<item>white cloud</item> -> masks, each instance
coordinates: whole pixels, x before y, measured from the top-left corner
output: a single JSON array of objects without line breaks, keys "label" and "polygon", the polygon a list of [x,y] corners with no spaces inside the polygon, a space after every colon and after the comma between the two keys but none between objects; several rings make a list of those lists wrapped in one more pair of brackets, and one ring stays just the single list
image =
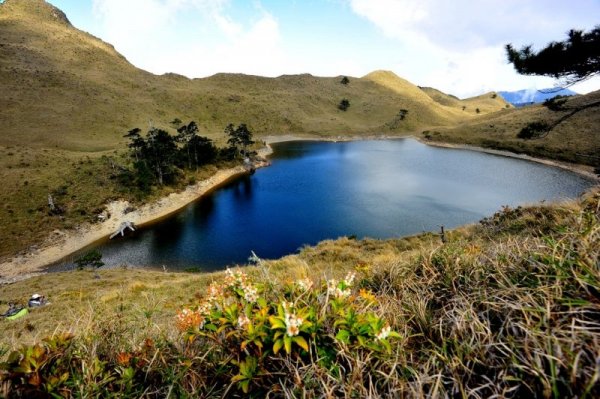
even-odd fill
[{"label": "white cloud", "polygon": [[[594,19],[600,12],[600,3],[590,0],[580,0],[583,7],[575,7],[571,4],[555,0],[480,0],[476,2],[465,0],[444,1],[438,0],[348,0],[352,10],[358,15],[370,21],[388,37],[397,40],[406,58],[419,61],[402,63],[401,69],[395,72],[416,83],[429,85],[463,97],[482,93],[491,90],[513,90],[531,87],[542,88],[554,85],[554,80],[542,77],[526,77],[518,75],[506,61],[504,51],[505,43],[513,43],[517,46],[533,43],[538,48],[553,40],[560,40],[570,28],[589,29],[597,23]],[[573,88],[582,92],[600,89],[600,79],[596,78]],[[590,9],[598,9],[597,13],[590,13]]]},{"label": "white cloud", "polygon": [[[532,43],[539,48],[552,40],[561,39],[569,28],[588,29],[595,24],[594,17],[600,13],[600,3],[596,0],[578,0],[578,8],[558,0],[454,0],[330,0],[347,3],[354,14],[370,22],[385,38],[379,43],[356,43],[362,32],[358,31],[351,42],[335,39],[339,26],[335,20],[330,21],[333,35],[325,34],[321,41],[303,33],[311,26],[295,25],[295,19],[282,14],[288,36],[284,38],[278,17],[262,7],[260,1],[234,4],[232,0],[93,0],[99,29],[93,33],[111,43],[135,65],[155,73],[175,72],[191,77],[203,77],[219,72],[231,72],[271,76],[287,73],[309,73],[328,76],[344,74],[360,76],[376,69],[390,69],[416,84],[430,86],[463,97],[480,94],[492,90],[514,90],[526,88],[545,88],[555,83],[551,78],[519,76],[506,62],[503,45],[509,42],[517,46]],[[585,92],[600,89],[600,77],[575,86],[574,90]],[[364,23],[357,24],[357,29],[364,29]]]},{"label": "white cloud", "polygon": [[94,0],[94,13],[100,21],[101,31],[99,35],[105,40],[109,41],[135,65],[154,73],[176,72],[191,77],[207,76],[219,72],[240,72],[267,75],[276,71],[283,61],[278,22],[272,15],[257,7],[257,16],[248,23],[244,24],[236,21],[226,13],[229,4],[228,0],[129,0],[125,2],[121,0]]}]

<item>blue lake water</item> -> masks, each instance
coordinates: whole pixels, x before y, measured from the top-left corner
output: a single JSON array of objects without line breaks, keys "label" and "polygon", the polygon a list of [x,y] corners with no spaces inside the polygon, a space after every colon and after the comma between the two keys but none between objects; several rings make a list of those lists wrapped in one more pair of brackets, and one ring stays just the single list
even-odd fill
[{"label": "blue lake water", "polygon": [[107,265],[116,266],[126,264],[136,266],[159,267],[166,265],[170,270],[194,267],[208,271],[222,268],[233,263],[245,263],[252,249],[262,258],[276,258],[295,252],[304,245],[311,245],[325,239],[354,235],[358,237],[391,238],[429,231],[438,231],[441,224],[449,228],[477,221],[494,213],[503,205],[513,206],[541,201],[576,197],[594,183],[574,173],[536,163],[472,151],[431,147],[410,139],[329,143],[331,142],[287,142],[273,145],[272,166],[258,170],[255,174],[240,178],[192,204],[171,218],[121,239],[114,240],[98,246]]}]

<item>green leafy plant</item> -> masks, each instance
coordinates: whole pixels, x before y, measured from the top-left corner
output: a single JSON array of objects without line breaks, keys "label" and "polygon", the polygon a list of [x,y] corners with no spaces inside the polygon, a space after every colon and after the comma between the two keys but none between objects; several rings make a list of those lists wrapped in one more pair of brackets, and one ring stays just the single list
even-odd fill
[{"label": "green leafy plant", "polygon": [[224,352],[219,364],[229,370],[230,381],[245,393],[261,385],[277,374],[289,359],[308,361],[316,356],[322,358],[321,365],[336,368],[337,354],[355,351],[370,351],[375,359],[391,351],[390,340],[400,338],[398,333],[391,331],[389,324],[370,309],[378,302],[373,294],[364,290],[357,293],[354,288],[355,273],[350,273],[342,280],[332,279],[318,283],[306,278],[285,285],[279,289],[268,289],[256,283],[244,272],[228,270],[225,281],[213,283],[196,309],[181,309],[176,318],[177,327],[182,331],[185,342],[201,346],[209,342],[220,342]]}]

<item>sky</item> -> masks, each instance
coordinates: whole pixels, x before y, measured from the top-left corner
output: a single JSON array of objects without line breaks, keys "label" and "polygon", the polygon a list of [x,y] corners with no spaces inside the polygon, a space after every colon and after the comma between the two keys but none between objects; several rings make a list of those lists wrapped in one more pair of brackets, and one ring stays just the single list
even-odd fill
[{"label": "sky", "polygon": [[[374,70],[390,70],[417,85],[433,87],[463,98],[492,91],[547,88],[555,85],[555,80],[547,77],[519,76],[506,61],[504,46],[509,42],[518,47],[531,44],[537,50],[552,41],[564,40],[569,29],[590,30],[600,23],[600,0],[412,0],[95,0],[49,0],[52,4],[64,11],[75,26],[110,43],[134,65],[156,74],[172,72],[193,78],[209,76],[219,72],[240,73],[273,77],[285,74],[309,73],[318,76],[362,76]],[[577,92],[584,93],[600,89],[600,76],[571,87]]]}]

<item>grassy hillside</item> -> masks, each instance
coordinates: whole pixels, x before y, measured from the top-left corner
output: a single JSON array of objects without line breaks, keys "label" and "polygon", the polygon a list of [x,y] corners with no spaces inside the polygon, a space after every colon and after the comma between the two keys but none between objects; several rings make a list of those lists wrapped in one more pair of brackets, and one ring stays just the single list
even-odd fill
[{"label": "grassy hillside", "polygon": [[[477,119],[460,123],[455,126],[441,129],[432,129],[422,136],[434,141],[458,143],[466,143],[489,148],[502,149],[518,153],[523,153],[544,158],[554,159],[600,167],[600,90],[583,96],[575,96],[568,98],[559,110],[552,110],[542,104],[529,106],[517,109],[513,108],[482,116]],[[522,129],[532,122],[541,122],[552,125],[566,117],[563,121],[555,126],[548,134],[538,138],[528,139],[521,139],[517,136]]]},{"label": "grassy hillside", "polygon": [[[340,84],[341,77],[319,78],[309,75],[283,76],[275,79],[241,75],[219,74],[209,78],[192,80],[173,74],[156,76],[134,67],[110,45],[73,27],[61,12],[42,0],[8,0],[0,6],[0,39],[3,44],[0,50],[0,86],[7,95],[2,97],[3,112],[0,121],[3,127],[2,145],[17,145],[21,144],[81,151],[110,150],[123,141],[121,133],[132,126],[147,126],[149,119],[168,128],[168,122],[174,118],[198,120],[202,131],[212,136],[219,135],[228,122],[246,122],[257,134],[308,133],[323,135],[390,131],[389,125],[402,107],[411,111],[405,123],[394,127],[393,131],[412,131],[416,127],[446,124],[460,119],[423,95],[417,87],[390,73],[375,73],[362,78],[351,78],[348,85]],[[338,111],[337,106],[341,98],[349,98],[352,107],[346,112]]]},{"label": "grassy hillside", "polygon": [[[600,194],[596,191],[577,201],[515,209],[505,208],[477,225],[449,232],[445,245],[433,234],[388,241],[339,239],[303,249],[300,254],[244,269],[248,276],[219,274],[201,275],[125,270],[101,271],[96,279],[91,271],[50,274],[4,287],[5,300],[23,301],[35,291],[48,296],[52,305],[34,310],[21,320],[1,322],[0,355],[6,360],[10,351],[54,333],[55,338],[12,356],[0,374],[5,392],[33,397],[36,392],[53,392],[61,395],[143,397],[186,396],[217,397],[244,394],[309,397],[425,396],[522,397],[596,397],[600,394],[598,382],[598,354],[600,306],[600,274],[597,262],[600,255]],[[296,341],[274,353],[280,301],[288,301],[285,311],[304,315]],[[195,313],[200,303],[228,303],[213,308],[213,314]],[[252,324],[239,325],[243,311]],[[391,335],[381,334],[387,325]],[[259,299],[249,297],[255,289]],[[357,273],[354,282],[348,273]]]},{"label": "grassy hillside", "polygon": [[419,87],[423,91],[436,102],[447,107],[449,107],[455,110],[460,110],[465,113],[472,114],[485,114],[498,111],[505,109],[513,108],[512,104],[508,104],[496,93],[492,92],[471,98],[460,100],[458,97],[444,93],[434,88],[428,87]]},{"label": "grassy hillside", "polygon": [[[341,84],[341,77],[325,78],[303,75],[268,78],[242,75],[220,74],[207,78],[191,80],[175,74],[156,76],[133,66],[110,45],[73,27],[61,11],[42,0],[6,0],[0,6],[0,98],[0,167],[4,188],[0,193],[0,258],[39,244],[51,232],[92,220],[99,207],[109,199],[122,198],[133,200],[112,178],[111,162],[124,163],[125,132],[134,127],[147,128],[149,124],[174,131],[169,122],[175,118],[197,121],[202,135],[210,136],[219,144],[224,144],[223,128],[229,123],[246,123],[256,135],[294,134],[324,136],[375,134],[398,135],[419,131],[431,126],[446,126],[477,117],[471,112],[462,112],[433,101],[415,86],[390,72],[377,72],[362,78],[351,78],[348,85]],[[47,217],[47,195],[54,193],[68,210],[65,218]],[[350,107],[345,113],[336,107],[343,98],[350,100]],[[498,102],[485,111],[503,108],[506,103]],[[401,109],[409,111],[403,119],[398,115]]]}]

